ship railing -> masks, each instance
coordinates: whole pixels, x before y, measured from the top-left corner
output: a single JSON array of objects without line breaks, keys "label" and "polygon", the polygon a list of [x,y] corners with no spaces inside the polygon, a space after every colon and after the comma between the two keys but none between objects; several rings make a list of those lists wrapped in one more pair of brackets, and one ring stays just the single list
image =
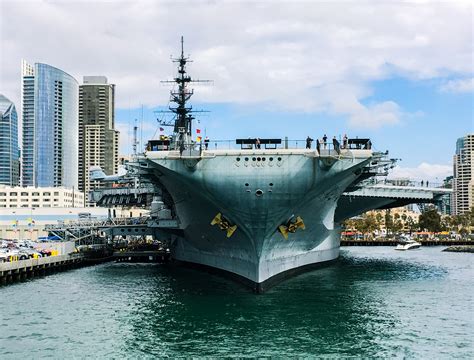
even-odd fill
[{"label": "ship railing", "polygon": [[370,185],[374,185],[395,186],[399,187],[402,186],[406,187],[429,188],[449,188],[448,184],[438,182],[434,182],[427,180],[425,181],[405,179],[377,179],[373,178],[365,181],[365,184]]},{"label": "ship railing", "polygon": [[342,150],[371,149],[370,140],[368,144],[346,142],[345,147],[340,141],[335,139],[330,141],[316,140],[307,141],[306,139],[298,140],[286,139],[260,139],[260,143],[255,139],[248,139],[224,140],[214,140],[207,142],[193,142],[184,144],[179,151],[181,156],[186,157],[201,157],[205,151],[226,150],[255,150],[253,151],[276,149],[274,150],[285,149],[301,149],[316,150],[322,156],[336,156],[340,154]]}]

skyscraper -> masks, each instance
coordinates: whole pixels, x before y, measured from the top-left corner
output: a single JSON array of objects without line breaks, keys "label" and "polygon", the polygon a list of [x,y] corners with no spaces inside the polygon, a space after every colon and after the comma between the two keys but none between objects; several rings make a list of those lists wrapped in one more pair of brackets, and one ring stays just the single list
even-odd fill
[{"label": "skyscraper", "polygon": [[19,159],[18,136],[18,122],[16,109],[14,104],[7,98],[0,93],[0,184],[15,186],[19,185]]},{"label": "skyscraper", "polygon": [[22,168],[22,186],[50,186],[77,187],[78,181],[78,83],[72,76],[59,69],[46,64],[38,63],[33,66],[23,61],[22,66],[22,117],[23,121]]},{"label": "skyscraper", "polygon": [[115,130],[114,125],[115,118],[114,107],[115,85],[108,84],[106,76],[84,76],[83,83],[79,88],[79,190],[85,192],[86,198],[91,189],[103,186],[98,181],[91,182],[89,178],[89,169],[93,166],[100,166],[106,174],[110,175],[118,172],[118,152],[119,132]]},{"label": "skyscraper", "polygon": [[454,215],[460,215],[470,211],[474,204],[474,134],[470,134],[458,139],[456,143],[456,152],[453,161],[454,168],[453,189],[453,196],[452,211]]}]

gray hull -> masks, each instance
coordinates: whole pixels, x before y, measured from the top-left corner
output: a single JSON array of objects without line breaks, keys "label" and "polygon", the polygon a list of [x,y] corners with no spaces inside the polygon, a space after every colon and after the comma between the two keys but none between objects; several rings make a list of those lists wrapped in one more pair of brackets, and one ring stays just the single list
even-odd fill
[{"label": "gray hull", "polygon": [[[244,278],[258,286],[281,274],[306,266],[333,260],[339,256],[340,229],[334,222],[334,215],[338,199],[344,191],[360,174],[360,169],[370,161],[371,151],[348,151],[337,157],[320,157],[313,151],[291,150],[244,150],[240,151],[205,152],[203,156],[180,158],[177,152],[147,152],[148,171],[172,196],[184,234],[172,247],[172,257],[178,260],[224,270]],[[299,228],[285,239],[277,228],[298,216],[304,221],[305,229]],[[237,229],[229,238],[226,231],[210,223],[219,212]]]}]

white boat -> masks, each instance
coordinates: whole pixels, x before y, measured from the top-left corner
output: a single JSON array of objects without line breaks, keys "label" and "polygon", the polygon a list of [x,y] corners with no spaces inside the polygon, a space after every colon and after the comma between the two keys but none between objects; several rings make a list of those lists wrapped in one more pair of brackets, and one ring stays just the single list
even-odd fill
[{"label": "white boat", "polygon": [[396,246],[395,250],[401,250],[401,251],[417,249],[421,247],[421,243],[418,242],[406,236],[402,236],[400,239],[399,244]]}]

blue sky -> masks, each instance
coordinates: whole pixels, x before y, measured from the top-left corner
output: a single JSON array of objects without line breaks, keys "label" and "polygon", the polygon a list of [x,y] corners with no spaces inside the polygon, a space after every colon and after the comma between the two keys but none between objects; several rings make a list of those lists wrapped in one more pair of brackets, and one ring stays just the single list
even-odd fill
[{"label": "blue sky", "polygon": [[212,139],[231,139],[250,136],[304,138],[347,134],[351,136],[370,137],[376,149],[390,151],[391,156],[402,159],[392,176],[438,179],[450,174],[456,139],[473,131],[474,51],[473,3],[469,0],[445,1],[391,0],[279,1],[155,1],[143,0],[112,2],[79,0],[27,1],[1,0],[0,5],[0,92],[20,107],[20,63],[23,58],[30,63],[43,62],[68,72],[81,84],[83,75],[104,75],[116,86],[116,124],[121,133],[121,150],[129,153],[132,137],[130,130],[135,118],[141,119],[141,104],[144,104],[144,139],[152,136],[157,126],[153,110],[167,105],[169,88],[158,83],[174,76],[176,70],[169,57],[179,55],[181,35],[185,40],[185,55],[190,54],[194,61],[188,69],[193,78],[214,80],[213,85],[196,88],[194,107],[212,111],[201,119],[201,125]]},{"label": "blue sky", "polygon": [[[346,116],[336,115],[324,112],[312,113],[272,110],[270,104],[258,105],[243,105],[211,103],[192,103],[195,109],[210,110],[208,114],[198,115],[199,123],[195,122],[195,126],[205,130],[211,139],[227,140],[242,137],[273,137],[282,138],[287,136],[291,139],[304,139],[308,135],[314,138],[321,137],[325,133],[331,137],[335,135],[339,137],[346,133],[350,136],[370,137],[377,150],[389,150],[391,156],[401,159],[400,166],[413,168],[424,162],[434,164],[450,164],[454,153],[456,139],[474,131],[473,114],[473,92],[449,93],[441,92],[439,82],[431,80],[412,81],[401,77],[395,77],[389,79],[372,83],[373,94],[362,101],[368,105],[374,102],[392,100],[399,104],[404,112],[399,123],[374,129],[370,128],[359,129],[349,124]],[[154,110],[165,109],[168,97],[161,99],[161,104],[154,107],[144,107],[143,125],[140,125],[142,108],[119,109],[116,115],[118,123],[128,130],[129,134],[122,134],[122,152],[131,152],[130,143],[124,138],[130,136],[135,118],[140,126],[145,130],[143,137],[145,143],[159,126],[156,119],[163,116],[155,114]]]}]

